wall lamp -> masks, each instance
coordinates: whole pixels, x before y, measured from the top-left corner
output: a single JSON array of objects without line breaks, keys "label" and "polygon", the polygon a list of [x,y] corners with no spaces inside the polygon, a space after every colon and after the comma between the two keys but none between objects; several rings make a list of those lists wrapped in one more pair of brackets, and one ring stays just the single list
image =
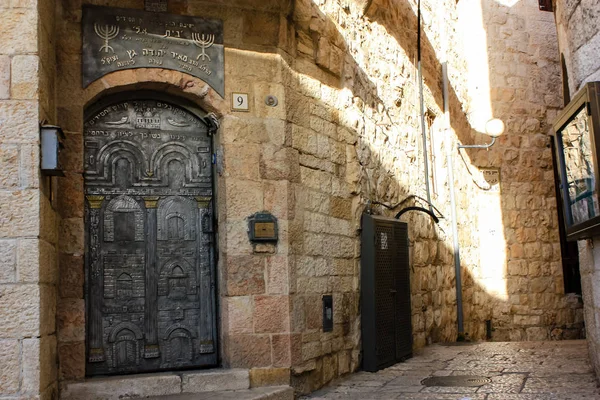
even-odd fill
[{"label": "wall lamp", "polygon": [[495,118],[490,120],[486,123],[485,128],[486,134],[492,138],[492,140],[490,143],[482,145],[465,145],[459,144],[457,149],[466,148],[489,149],[495,142],[497,137],[503,134],[505,129],[505,125],[503,121],[497,118]]},{"label": "wall lamp", "polygon": [[41,156],[41,170],[44,175],[57,176],[64,176],[64,174],[60,160],[59,154],[63,146],[63,140],[65,139],[65,135],[60,127],[52,125],[48,125],[42,124],[40,128]]}]

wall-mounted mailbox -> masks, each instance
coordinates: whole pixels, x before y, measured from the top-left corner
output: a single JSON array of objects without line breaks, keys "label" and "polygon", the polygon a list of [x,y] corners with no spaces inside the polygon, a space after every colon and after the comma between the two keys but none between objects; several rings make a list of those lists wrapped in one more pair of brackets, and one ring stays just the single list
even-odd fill
[{"label": "wall-mounted mailbox", "polygon": [[249,237],[252,242],[276,242],[278,239],[278,226],[276,217],[269,213],[261,212],[262,213],[257,213],[249,217]]},{"label": "wall-mounted mailbox", "polygon": [[598,180],[599,172],[598,158],[600,151],[600,82],[592,82],[586,84],[575,96],[558,117],[554,125],[560,191],[564,216],[564,223],[567,239],[571,241],[600,235],[600,212]]},{"label": "wall-mounted mailbox", "polygon": [[60,152],[63,147],[62,141],[63,141],[65,137],[61,127],[50,125],[40,125],[41,157],[41,169],[43,174],[47,175],[64,176],[59,156]]}]

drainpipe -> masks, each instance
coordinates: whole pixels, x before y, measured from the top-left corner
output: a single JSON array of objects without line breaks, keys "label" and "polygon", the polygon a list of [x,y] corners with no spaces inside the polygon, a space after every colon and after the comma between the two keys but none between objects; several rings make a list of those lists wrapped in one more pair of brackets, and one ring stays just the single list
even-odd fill
[{"label": "drainpipe", "polygon": [[417,45],[417,49],[418,53],[417,62],[419,86],[420,104],[420,114],[422,137],[424,164],[425,181],[427,198],[428,205],[430,214],[433,214],[433,209],[432,205],[429,178],[428,154],[427,147],[427,141],[425,123],[424,97],[423,92],[423,81],[421,61],[421,1],[418,0],[418,22]]},{"label": "drainpipe", "polygon": [[[453,163],[452,152],[454,148],[449,137],[446,137],[445,143],[446,151],[448,177],[450,194],[452,228],[455,270],[456,282],[457,319],[458,336],[457,341],[464,341],[464,336],[463,314],[462,293],[461,271],[460,262],[460,250],[458,238],[457,218],[453,169]],[[451,128],[446,130],[448,135],[452,132]]]},{"label": "drainpipe", "polygon": [[441,41],[442,45],[442,49],[441,53],[442,61],[443,95],[444,111],[444,122],[446,135],[445,142],[450,199],[453,242],[455,272],[456,288],[457,316],[457,328],[458,332],[457,341],[463,341],[465,337],[464,330],[462,292],[462,285],[460,261],[460,249],[458,237],[457,217],[456,208],[455,191],[453,171],[453,162],[452,153],[454,149],[451,138],[449,137],[452,130],[450,122],[449,108],[447,50],[446,47],[447,43],[446,30],[442,19],[440,22],[442,35],[444,36]]}]

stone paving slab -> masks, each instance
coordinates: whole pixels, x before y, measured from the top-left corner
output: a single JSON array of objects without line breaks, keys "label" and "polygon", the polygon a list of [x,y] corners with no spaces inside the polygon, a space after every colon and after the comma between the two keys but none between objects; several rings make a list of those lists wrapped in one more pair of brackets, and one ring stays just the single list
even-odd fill
[{"label": "stone paving slab", "polygon": [[[405,400],[600,400],[600,390],[589,361],[587,343],[583,340],[570,341],[516,342],[485,342],[459,346],[438,344],[419,350],[413,358],[375,373],[357,372],[299,400],[329,400],[333,399],[366,400],[400,399]],[[478,387],[427,387],[421,384],[422,380],[431,376],[443,376],[478,375],[490,378],[491,382]]]}]

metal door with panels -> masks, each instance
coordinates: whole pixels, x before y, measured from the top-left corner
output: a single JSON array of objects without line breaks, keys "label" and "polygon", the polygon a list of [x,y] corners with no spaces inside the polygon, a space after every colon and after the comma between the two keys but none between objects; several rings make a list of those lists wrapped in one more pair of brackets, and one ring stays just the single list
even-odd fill
[{"label": "metal door with panels", "polygon": [[168,101],[135,97],[129,100],[119,100],[95,107],[87,113],[84,128],[84,145],[86,241],[86,355],[87,375],[133,373],[215,365],[217,361],[215,305],[215,268],[214,257],[212,148],[207,125],[203,116]]}]

